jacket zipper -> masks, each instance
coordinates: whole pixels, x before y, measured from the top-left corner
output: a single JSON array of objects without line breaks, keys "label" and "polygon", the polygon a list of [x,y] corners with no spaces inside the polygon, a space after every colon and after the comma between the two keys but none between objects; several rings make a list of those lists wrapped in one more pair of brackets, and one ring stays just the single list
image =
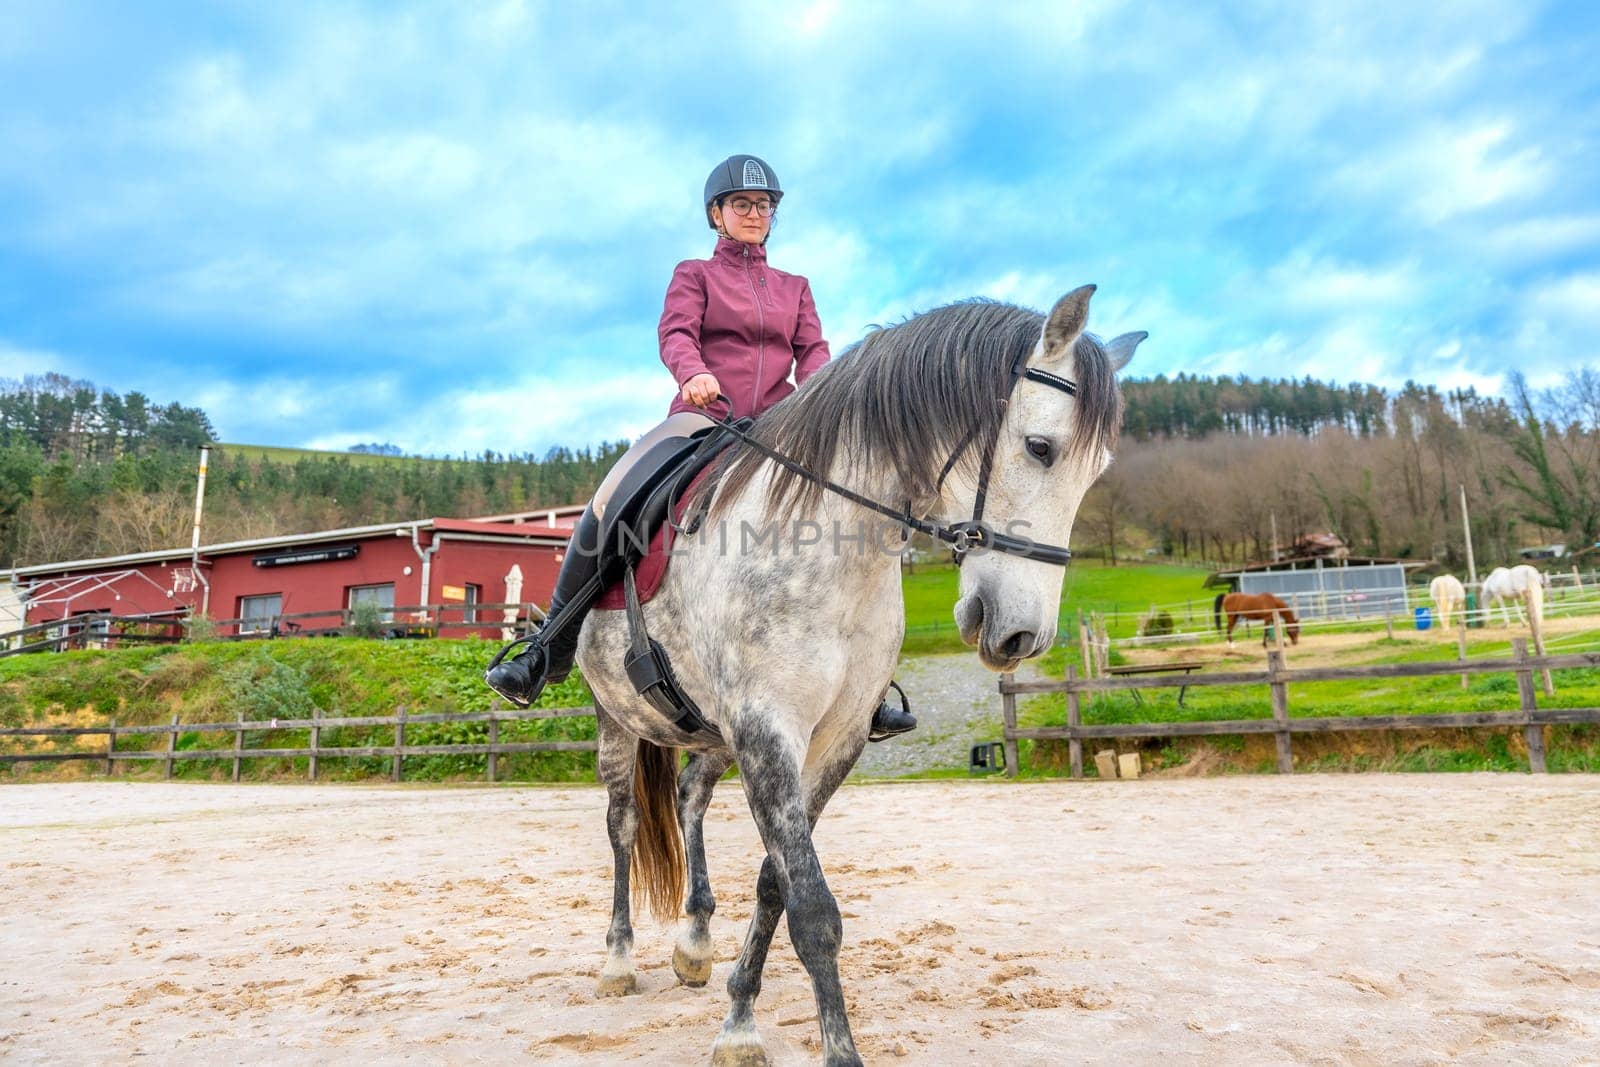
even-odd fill
[{"label": "jacket zipper", "polygon": [[[749,259],[749,247],[747,244],[742,252],[744,268],[756,307],[758,319],[758,359],[752,392],[751,415],[758,409],[764,363],[764,311],[760,294],[757,289],[754,279],[751,275]],[[763,274],[760,287],[765,290],[765,279]]]}]

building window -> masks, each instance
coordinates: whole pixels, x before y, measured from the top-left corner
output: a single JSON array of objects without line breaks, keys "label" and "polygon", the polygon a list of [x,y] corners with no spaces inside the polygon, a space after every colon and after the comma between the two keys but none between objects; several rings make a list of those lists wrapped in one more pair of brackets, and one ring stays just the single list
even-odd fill
[{"label": "building window", "polygon": [[394,621],[392,609],[394,605],[394,583],[385,584],[348,587],[348,606],[352,611],[364,605],[370,604],[382,611],[381,622],[390,623]]},{"label": "building window", "polygon": [[478,623],[478,612],[476,606],[482,602],[481,591],[481,586],[469,583],[464,586],[465,594],[464,598],[463,621],[467,623]]},{"label": "building window", "polygon": [[239,597],[238,616],[241,620],[238,630],[240,634],[253,634],[270,633],[282,610],[282,593]]}]

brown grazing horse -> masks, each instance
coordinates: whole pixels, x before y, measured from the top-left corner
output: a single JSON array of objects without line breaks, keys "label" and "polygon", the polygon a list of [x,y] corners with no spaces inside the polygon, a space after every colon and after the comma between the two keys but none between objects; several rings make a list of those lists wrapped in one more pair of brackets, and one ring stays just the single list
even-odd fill
[{"label": "brown grazing horse", "polygon": [[[1214,616],[1216,628],[1222,629],[1221,614],[1227,613],[1227,637],[1229,645],[1233,644],[1232,633],[1239,620],[1263,622],[1270,625],[1277,616],[1285,623],[1285,631],[1293,644],[1298,644],[1300,625],[1294,612],[1284,600],[1271,593],[1250,594],[1240,593],[1218,594],[1214,602]],[[1267,644],[1265,628],[1263,634],[1263,646]]]}]

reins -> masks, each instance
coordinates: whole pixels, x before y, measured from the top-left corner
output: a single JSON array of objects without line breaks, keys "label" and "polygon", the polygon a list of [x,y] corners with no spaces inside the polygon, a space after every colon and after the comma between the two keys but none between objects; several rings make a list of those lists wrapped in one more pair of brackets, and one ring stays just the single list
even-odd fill
[{"label": "reins", "polygon": [[[845,487],[815,472],[786,455],[755,439],[732,415],[732,402],[719,393],[717,399],[728,403],[729,413],[716,424],[743,444],[791,472],[847,500],[951,546],[958,566],[970,551],[985,549],[1065,567],[1072,560],[1069,547],[1044,544],[998,531],[983,521],[989,479],[999,432],[985,443],[972,519],[961,522],[940,525],[911,514],[909,504],[900,510]],[[1077,396],[1077,385],[1068,379],[1025,365],[1026,354],[1019,356],[1010,369],[1006,393],[997,401],[1004,407],[1019,381],[1026,379],[1055,388],[1071,396]],[[942,468],[935,486],[941,486],[976,434],[975,428],[962,439]]]}]

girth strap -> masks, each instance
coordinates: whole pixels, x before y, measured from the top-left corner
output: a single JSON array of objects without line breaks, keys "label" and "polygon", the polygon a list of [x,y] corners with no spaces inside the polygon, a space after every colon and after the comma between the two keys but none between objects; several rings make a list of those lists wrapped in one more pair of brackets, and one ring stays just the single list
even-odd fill
[{"label": "girth strap", "polygon": [[627,617],[629,625],[630,645],[624,660],[625,670],[636,691],[677,728],[688,734],[702,733],[721,742],[722,735],[718,727],[706,720],[693,700],[683,690],[673,673],[669,657],[663,646],[650,637],[637,594],[633,568],[630,564],[624,572]]}]

